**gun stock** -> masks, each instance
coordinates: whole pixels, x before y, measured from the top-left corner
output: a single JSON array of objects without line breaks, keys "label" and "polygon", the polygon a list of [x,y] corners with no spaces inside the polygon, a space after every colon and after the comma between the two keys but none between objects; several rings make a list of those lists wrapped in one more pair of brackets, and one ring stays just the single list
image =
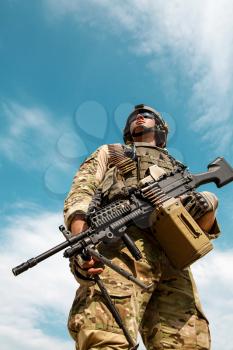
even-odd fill
[{"label": "gun stock", "polygon": [[214,182],[218,188],[222,187],[229,183],[233,180],[233,169],[227,161],[223,158],[221,157],[217,157],[213,162],[208,165],[208,171],[209,172],[192,175],[193,178],[195,183],[195,187],[197,187],[203,184]]}]

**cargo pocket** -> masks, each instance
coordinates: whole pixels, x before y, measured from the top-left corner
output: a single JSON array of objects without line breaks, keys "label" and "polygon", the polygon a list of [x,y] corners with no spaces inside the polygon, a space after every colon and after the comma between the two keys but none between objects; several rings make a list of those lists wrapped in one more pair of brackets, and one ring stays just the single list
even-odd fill
[{"label": "cargo pocket", "polygon": [[[78,290],[71,309],[68,320],[68,329],[70,334],[75,341],[77,341],[79,334],[82,329],[89,330],[99,330],[122,334],[122,330],[120,329],[107,305],[107,304],[97,285],[94,285],[89,288],[81,287]],[[111,279],[107,282],[103,280],[104,284],[114,304],[118,310],[125,325],[129,330],[131,335],[136,338],[137,333],[136,314],[136,309],[134,293],[131,283],[118,281],[113,284]]]},{"label": "cargo pocket", "polygon": [[[134,292],[127,283],[120,287],[120,285],[116,286],[106,285],[105,286],[110,296],[112,301],[119,313],[121,317],[123,323],[133,338],[136,339],[138,330],[136,318],[137,314],[136,309],[137,311],[136,299],[134,295]],[[114,333],[122,334],[122,330],[116,322],[114,317],[109,309],[105,300],[100,291],[95,287],[93,299],[96,304],[96,322],[95,329],[103,330]]]},{"label": "cargo pocket", "polygon": [[84,312],[86,309],[88,305],[88,301],[91,293],[90,288],[88,288],[84,286],[82,286],[77,290],[76,295],[71,308],[68,318],[68,324],[67,324],[69,332],[72,338],[75,340],[77,339],[77,335],[82,326],[84,326],[85,322],[85,316]]},{"label": "cargo pocket", "polygon": [[209,329],[208,322],[206,318],[200,317],[197,316],[196,320],[195,321],[196,339],[196,344],[197,342],[198,349],[209,350],[210,348],[211,342],[211,338]]},{"label": "cargo pocket", "polygon": [[195,305],[198,317],[204,319],[209,325],[209,322],[202,308],[200,300],[197,289],[196,284],[194,280],[190,269],[187,269],[189,273],[191,283],[193,291]]}]

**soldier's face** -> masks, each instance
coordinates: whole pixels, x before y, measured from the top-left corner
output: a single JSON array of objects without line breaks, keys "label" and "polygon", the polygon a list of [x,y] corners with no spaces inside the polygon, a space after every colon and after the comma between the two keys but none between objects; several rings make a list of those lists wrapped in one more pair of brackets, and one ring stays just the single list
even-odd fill
[{"label": "soldier's face", "polygon": [[153,128],[155,125],[155,121],[154,116],[148,113],[144,113],[140,114],[141,113],[133,115],[130,121],[130,131],[131,135],[136,135],[134,134],[141,133],[146,127],[146,129]]}]

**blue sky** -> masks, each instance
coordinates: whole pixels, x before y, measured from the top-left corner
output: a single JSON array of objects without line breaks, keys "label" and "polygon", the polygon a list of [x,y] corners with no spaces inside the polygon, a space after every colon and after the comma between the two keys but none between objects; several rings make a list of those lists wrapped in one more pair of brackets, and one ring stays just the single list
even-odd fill
[{"label": "blue sky", "polygon": [[[112,2],[108,0],[83,1],[75,0],[47,0],[35,1],[3,0],[0,9],[0,144],[1,202],[0,215],[2,223],[1,238],[1,265],[3,280],[1,287],[4,297],[4,322],[0,327],[0,333],[6,350],[50,348],[54,346],[61,350],[74,347],[65,330],[66,317],[76,286],[68,272],[67,262],[58,257],[16,279],[9,276],[9,268],[53,245],[62,238],[57,232],[57,227],[62,221],[63,202],[75,172],[82,160],[102,143],[122,142],[121,132],[125,119],[135,104],[144,103],[151,105],[163,113],[170,126],[170,134],[168,148],[172,154],[187,164],[192,172],[205,171],[207,163],[222,155],[233,165],[233,153],[232,138],[233,133],[232,98],[233,81],[232,62],[233,46],[232,3],[227,0],[215,4],[211,1],[175,1],[165,5],[162,1],[142,0]],[[232,291],[233,281],[229,271],[233,268],[232,251],[232,184],[220,190],[211,185],[204,187],[215,192],[220,200],[218,215],[223,234],[215,244],[215,251],[194,266],[194,270],[207,314],[211,321],[214,350],[221,348],[228,350],[229,329],[227,325],[232,323],[233,300]],[[18,334],[25,334],[25,339],[19,341]],[[221,298],[217,306],[214,301],[217,296]],[[225,324],[219,323],[219,319],[226,320]]]}]

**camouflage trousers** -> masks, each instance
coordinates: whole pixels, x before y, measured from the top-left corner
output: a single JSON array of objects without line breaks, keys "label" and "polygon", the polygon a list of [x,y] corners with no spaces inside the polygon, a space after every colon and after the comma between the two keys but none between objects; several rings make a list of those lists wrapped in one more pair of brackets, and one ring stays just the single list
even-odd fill
[{"label": "camouflage trousers", "polygon": [[[113,253],[117,249],[107,250],[104,247],[102,252],[119,266],[129,271],[146,284],[153,283],[153,289],[149,292],[144,292],[137,286],[106,267],[101,277],[125,324],[135,342],[139,331],[146,348],[150,350],[175,349],[194,350],[210,350],[210,339],[208,323],[202,311],[193,279],[189,268],[179,272],[173,268],[153,238],[148,238],[147,235],[142,236],[139,232],[134,232],[135,243],[142,252],[143,258],[136,262],[130,256],[126,248],[119,249],[117,254]],[[128,349],[128,344],[121,330],[116,323],[96,285],[81,285],[77,292],[69,315],[68,326],[69,331],[76,343],[76,350],[95,350],[100,349],[111,350],[119,350]]]}]

